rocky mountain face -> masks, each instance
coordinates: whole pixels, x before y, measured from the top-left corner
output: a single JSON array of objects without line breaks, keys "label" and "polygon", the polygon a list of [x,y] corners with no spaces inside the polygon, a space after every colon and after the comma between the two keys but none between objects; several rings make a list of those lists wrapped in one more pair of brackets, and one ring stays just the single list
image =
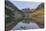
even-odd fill
[{"label": "rocky mountain face", "polygon": [[41,25],[43,25],[39,27],[44,27],[44,3],[41,3],[37,8],[37,9],[32,12],[32,20],[36,22],[37,24]]},{"label": "rocky mountain face", "polygon": [[[12,16],[12,20],[13,18],[16,18],[16,19],[14,19],[15,20],[19,19],[19,17],[21,17],[22,18],[23,17],[23,12],[21,12],[16,6],[14,6],[15,5],[10,2],[10,1],[5,1],[5,14],[8,15],[10,17],[10,21]],[[17,15],[17,16],[16,16]],[[19,15],[20,15],[20,16]],[[19,16],[19,17],[18,17]],[[18,17],[18,18],[17,17]],[[8,20],[9,20],[9,19]]]},{"label": "rocky mountain face", "polygon": [[13,5],[10,1],[5,1],[5,19],[6,27],[6,31],[10,30],[11,28],[23,19],[23,12],[19,10],[15,5],[14,7],[14,3]]},{"label": "rocky mountain face", "polygon": [[21,11],[25,13],[31,13],[32,9],[28,8],[23,9]]},{"label": "rocky mountain face", "polygon": [[33,9],[27,8],[21,10],[24,14],[25,15],[24,19],[26,19],[29,20],[27,19],[31,20],[31,16],[33,16],[31,14]]}]

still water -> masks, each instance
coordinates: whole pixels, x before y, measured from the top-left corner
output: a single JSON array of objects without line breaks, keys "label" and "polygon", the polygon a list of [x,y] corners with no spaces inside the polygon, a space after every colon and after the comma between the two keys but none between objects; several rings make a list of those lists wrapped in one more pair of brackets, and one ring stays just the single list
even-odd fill
[{"label": "still water", "polygon": [[37,24],[32,22],[28,23],[19,22],[16,26],[15,26],[10,30],[21,30],[32,29],[39,29],[40,28]]}]

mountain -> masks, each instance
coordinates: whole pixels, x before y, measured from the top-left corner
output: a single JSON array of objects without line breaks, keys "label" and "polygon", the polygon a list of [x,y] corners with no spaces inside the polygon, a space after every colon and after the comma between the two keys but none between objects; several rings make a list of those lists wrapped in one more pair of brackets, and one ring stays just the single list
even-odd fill
[{"label": "mountain", "polygon": [[20,10],[15,6],[14,7],[14,3],[13,5],[10,1],[6,0],[5,3],[5,22],[6,26],[5,24],[6,30],[7,31],[8,31],[14,27],[14,25],[15,25],[23,19],[23,12]]},{"label": "mountain", "polygon": [[31,13],[32,9],[28,8],[23,9],[21,11],[25,13]]},{"label": "mountain", "polygon": [[32,20],[39,24],[44,24],[44,3],[41,3],[32,13]]}]

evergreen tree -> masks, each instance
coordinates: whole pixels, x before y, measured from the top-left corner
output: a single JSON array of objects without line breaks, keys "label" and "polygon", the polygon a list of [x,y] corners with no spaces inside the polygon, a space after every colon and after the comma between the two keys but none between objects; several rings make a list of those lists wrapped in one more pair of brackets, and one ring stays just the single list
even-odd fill
[{"label": "evergreen tree", "polygon": [[37,7],[40,8],[44,8],[44,3],[42,3]]},{"label": "evergreen tree", "polygon": [[5,22],[8,23],[12,21],[13,17],[12,15],[13,15],[12,11],[10,9],[6,8],[5,9]]}]

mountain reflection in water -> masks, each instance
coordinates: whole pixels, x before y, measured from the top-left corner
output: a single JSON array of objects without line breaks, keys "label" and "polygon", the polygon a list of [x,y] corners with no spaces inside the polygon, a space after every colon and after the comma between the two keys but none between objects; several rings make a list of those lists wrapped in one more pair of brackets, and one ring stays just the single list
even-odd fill
[{"label": "mountain reflection in water", "polygon": [[33,22],[27,23],[20,22],[15,26],[14,26],[12,30],[21,30],[25,29],[23,30],[28,29],[39,29],[40,27],[35,23],[31,23]]}]

